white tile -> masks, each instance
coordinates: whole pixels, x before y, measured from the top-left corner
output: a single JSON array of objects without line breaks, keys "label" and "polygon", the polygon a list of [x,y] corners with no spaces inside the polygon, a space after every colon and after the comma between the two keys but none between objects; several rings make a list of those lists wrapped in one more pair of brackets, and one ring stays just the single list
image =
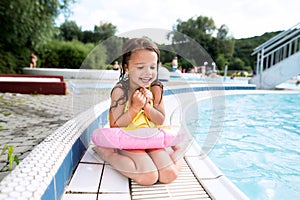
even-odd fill
[{"label": "white tile", "polygon": [[97,194],[64,194],[62,198],[62,200],[97,200]]},{"label": "white tile", "polygon": [[216,178],[221,175],[223,175],[222,173],[215,165],[210,159],[208,156],[203,157],[197,156],[199,157],[191,157],[187,156],[185,158],[188,163],[190,167],[193,171],[196,176],[200,179],[215,178]]},{"label": "white tile", "polygon": [[77,168],[72,178],[70,183],[67,188],[67,191],[76,192],[92,192],[97,193],[101,175],[103,167],[103,165],[99,164],[88,164],[80,163]]},{"label": "white tile", "polygon": [[203,180],[202,181],[202,185],[213,195],[215,199],[230,200],[248,200],[249,198],[242,192],[229,180],[226,177],[222,176],[217,179]]},{"label": "white tile", "polygon": [[100,157],[92,148],[93,146],[90,145],[89,147],[82,158],[80,162],[98,163],[100,163],[104,164],[104,162]]},{"label": "white tile", "polygon": [[116,192],[129,193],[129,182],[128,178],[124,176],[117,171],[113,169],[110,165],[105,165],[104,172],[101,182],[100,188],[100,192],[108,193],[112,192]]},{"label": "white tile", "polygon": [[98,199],[105,200],[111,200],[115,199],[120,200],[131,200],[130,194],[129,193],[127,194],[99,194]]}]

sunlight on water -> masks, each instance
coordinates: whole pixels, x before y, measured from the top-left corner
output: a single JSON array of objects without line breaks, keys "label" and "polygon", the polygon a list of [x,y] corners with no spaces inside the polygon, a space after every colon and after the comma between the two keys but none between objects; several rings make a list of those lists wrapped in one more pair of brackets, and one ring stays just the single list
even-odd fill
[{"label": "sunlight on water", "polygon": [[[210,114],[216,109],[223,109],[225,112],[224,128],[218,143],[214,147],[209,156],[227,177],[233,181],[250,199],[300,199],[300,98],[300,94],[267,94],[265,95],[238,95],[226,96],[226,105],[220,106],[216,106],[211,104],[210,100],[205,100],[198,102],[199,114],[189,115],[187,118],[188,126],[201,146],[209,130],[212,130],[212,121],[216,119]],[[188,112],[192,113],[190,109]]]}]

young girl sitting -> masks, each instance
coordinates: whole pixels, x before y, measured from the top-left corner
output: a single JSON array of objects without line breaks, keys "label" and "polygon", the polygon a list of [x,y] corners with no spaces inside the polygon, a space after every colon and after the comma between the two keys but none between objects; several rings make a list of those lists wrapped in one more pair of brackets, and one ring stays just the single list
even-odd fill
[{"label": "young girl sitting", "polygon": [[[110,123],[110,127],[154,127],[157,125],[162,125],[165,119],[165,112],[163,100],[163,85],[157,80],[158,74],[158,65],[160,57],[160,52],[156,45],[148,40],[143,38],[134,38],[125,43],[122,50],[122,66],[120,80],[111,91],[111,103],[109,115]],[[107,162],[122,174],[132,179],[141,185],[152,185],[158,181],[162,183],[169,183],[176,179],[178,175],[181,166],[180,162],[182,158],[177,160],[179,148],[175,146],[171,148],[174,150],[170,155],[165,149],[143,149],[137,150],[111,149],[96,146],[94,149],[100,156],[103,160]]]}]

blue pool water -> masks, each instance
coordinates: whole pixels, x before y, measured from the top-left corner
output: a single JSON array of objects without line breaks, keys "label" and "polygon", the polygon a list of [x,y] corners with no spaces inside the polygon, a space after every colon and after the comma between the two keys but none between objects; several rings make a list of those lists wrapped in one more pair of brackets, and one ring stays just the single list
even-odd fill
[{"label": "blue pool water", "polygon": [[[189,114],[187,117],[188,126],[199,144],[203,145],[208,131],[214,132],[215,121],[222,120],[224,116],[223,129],[217,143],[208,155],[224,174],[241,190],[251,199],[300,199],[300,94],[252,94],[250,95],[234,95],[225,97],[225,103],[212,105],[212,101],[209,99],[198,102],[198,113],[193,115]],[[187,113],[192,113],[190,109]]]}]

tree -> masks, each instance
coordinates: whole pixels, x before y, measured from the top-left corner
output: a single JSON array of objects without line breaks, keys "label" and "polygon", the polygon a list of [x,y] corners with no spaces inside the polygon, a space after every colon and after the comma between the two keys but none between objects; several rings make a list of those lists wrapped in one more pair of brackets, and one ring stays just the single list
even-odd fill
[{"label": "tree", "polygon": [[98,44],[88,55],[85,59],[81,66],[81,69],[105,69],[106,67],[106,50],[103,44]]},{"label": "tree", "polygon": [[[185,35],[175,34],[173,38],[175,44],[180,44],[188,42],[187,36],[195,40],[206,50],[208,54],[214,61],[217,65],[218,69],[222,69],[226,63],[234,62],[234,65],[230,65],[231,67],[236,66],[239,68],[244,68],[244,66],[250,64],[251,57],[250,54],[254,47],[251,50],[247,55],[243,53],[243,57],[236,56],[238,54],[235,45],[240,40],[236,40],[228,35],[229,29],[224,23],[217,29],[212,18],[204,17],[205,16],[200,16],[196,18],[191,18],[184,22],[180,20],[177,20],[177,25],[174,26],[174,30]],[[241,58],[241,60],[235,60],[235,57]],[[197,55],[197,52],[193,52],[193,55]],[[186,49],[189,51],[194,51],[190,49]],[[209,60],[208,63],[212,63]]]},{"label": "tree", "polygon": [[232,70],[244,70],[244,67],[245,65],[242,59],[238,58],[234,58],[233,60],[229,65],[229,69]]},{"label": "tree", "polygon": [[96,44],[105,40],[115,35],[115,34],[117,30],[116,26],[110,23],[106,23],[100,22],[100,24],[99,26],[95,25],[94,28],[94,30],[92,31],[87,30],[82,32],[82,36],[80,40],[81,41],[84,43],[92,43]]},{"label": "tree", "polygon": [[[193,18],[188,19],[186,22],[180,21],[182,20],[177,20],[177,24],[174,28],[174,30],[190,37],[197,41],[203,48],[207,50],[208,49],[208,45],[216,28],[213,19],[204,16],[200,16],[195,19]],[[185,39],[183,38],[178,38],[176,35],[174,38],[175,41],[182,41]]]},{"label": "tree", "polygon": [[235,44],[235,40],[232,38],[228,36],[229,30],[227,26],[223,24],[220,27],[218,30],[217,35],[217,44],[218,42],[216,53],[216,63],[219,69],[223,69],[226,62],[227,64],[233,57]]},{"label": "tree", "polygon": [[100,25],[98,26],[95,25],[94,28],[94,33],[96,37],[95,36],[96,41],[94,42],[97,42],[105,40],[115,35],[115,34],[117,30],[116,26],[112,25],[114,24],[101,22],[100,21]]},{"label": "tree", "polygon": [[70,21],[66,20],[63,24],[61,24],[59,28],[60,32],[59,37],[60,35],[61,39],[68,41],[76,40],[80,40],[82,37],[82,32],[80,26],[79,28],[75,21]]},{"label": "tree", "polygon": [[229,62],[228,61],[225,57],[224,54],[219,54],[216,60],[217,65],[219,70],[224,70],[225,69],[225,65]]},{"label": "tree", "polygon": [[224,23],[223,26],[222,24],[218,30],[217,34],[217,38],[220,40],[226,40],[228,37],[228,31],[229,33],[228,28]]},{"label": "tree", "polygon": [[[191,18],[184,22],[177,20],[177,24],[174,28],[174,30],[186,35],[195,40],[206,50],[208,54],[216,63],[220,69],[224,63],[232,59],[234,51],[234,40],[228,36],[229,30],[227,26],[223,24],[217,29],[212,18],[204,17],[205,16],[200,16],[196,18]],[[174,42],[182,44],[188,41],[187,37],[179,34],[175,34],[173,38]],[[211,63],[207,57],[206,56],[206,62]],[[193,52],[193,55],[197,55],[197,52]],[[222,57],[218,56],[222,53]],[[194,50],[189,49],[190,52]],[[216,37],[214,36],[216,32]],[[204,63],[202,61],[201,65]]]},{"label": "tree", "polygon": [[[63,13],[67,14],[69,6],[75,0],[47,0],[43,1],[37,0],[0,0],[0,23],[1,27],[0,36],[0,54],[8,55],[6,56],[0,57],[1,69],[0,70],[10,73],[21,72],[21,68],[28,66],[30,59],[30,51],[34,51],[51,39],[56,30],[53,25],[55,19],[59,14]],[[6,59],[8,56],[9,60]]]},{"label": "tree", "polygon": [[234,55],[232,56],[242,59],[244,63],[247,68],[251,67],[254,70],[256,66],[255,64],[256,58],[256,57],[251,56],[253,49],[280,33],[282,31],[276,31],[274,32],[264,33],[263,35],[254,37],[248,38],[239,39],[235,40],[235,44]]},{"label": "tree", "polygon": [[72,0],[47,0],[43,1],[35,0],[2,0],[0,6],[1,29],[0,36],[0,43],[2,48],[6,49],[11,50],[17,47],[18,48],[25,46],[33,49],[44,43],[53,35],[55,29],[53,25],[55,19],[59,14],[68,10],[69,3],[74,1]]},{"label": "tree", "polygon": [[106,63],[109,64],[113,64],[113,62],[117,60],[120,64],[121,63],[122,47],[125,40],[124,38],[116,37],[117,36],[114,36],[110,37],[101,43],[106,49],[107,58],[106,59]]},{"label": "tree", "polygon": [[94,35],[93,31],[89,31],[87,30],[82,32],[82,36],[80,40],[81,41],[84,43],[95,43]]}]

